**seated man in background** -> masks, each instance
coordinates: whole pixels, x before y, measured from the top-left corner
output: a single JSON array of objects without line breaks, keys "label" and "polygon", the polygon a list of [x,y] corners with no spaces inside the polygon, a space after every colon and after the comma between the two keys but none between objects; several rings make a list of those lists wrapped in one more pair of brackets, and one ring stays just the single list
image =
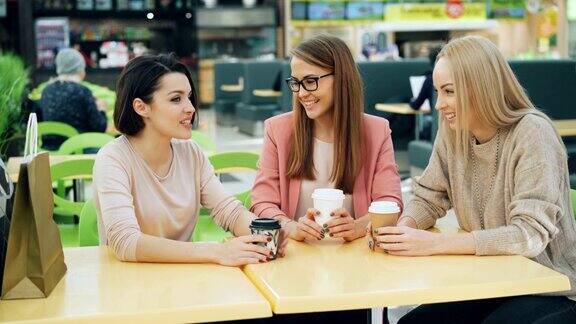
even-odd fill
[{"label": "seated man in background", "polygon": [[[68,48],[60,51],[56,58],[56,68],[58,76],[49,84],[44,89],[39,103],[42,111],[43,120],[63,122],[72,126],[80,132],[104,132],[107,126],[106,109],[106,105],[102,103],[97,103],[90,90],[79,83],[85,78],[85,61],[81,54],[75,49]],[[58,136],[43,136],[43,148],[50,150],[57,150],[64,139]]]},{"label": "seated man in background", "polygon": [[[411,108],[419,111],[427,100],[431,105],[433,102],[433,93],[434,91],[432,79],[432,71],[434,67],[439,53],[442,47],[435,47],[430,49],[428,56],[429,61],[432,69],[424,74],[425,80],[420,91],[417,96],[411,99],[409,104]],[[429,114],[424,115],[422,128],[420,138],[424,140],[431,140],[431,126],[433,117]]]}]

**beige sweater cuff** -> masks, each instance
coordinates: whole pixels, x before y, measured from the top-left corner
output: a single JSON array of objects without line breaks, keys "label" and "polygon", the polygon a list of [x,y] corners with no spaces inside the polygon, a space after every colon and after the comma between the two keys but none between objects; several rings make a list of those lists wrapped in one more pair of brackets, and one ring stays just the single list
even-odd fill
[{"label": "beige sweater cuff", "polygon": [[418,229],[427,229],[435,225],[435,220],[424,208],[420,208],[414,203],[409,203],[401,217],[410,217],[415,220]]}]

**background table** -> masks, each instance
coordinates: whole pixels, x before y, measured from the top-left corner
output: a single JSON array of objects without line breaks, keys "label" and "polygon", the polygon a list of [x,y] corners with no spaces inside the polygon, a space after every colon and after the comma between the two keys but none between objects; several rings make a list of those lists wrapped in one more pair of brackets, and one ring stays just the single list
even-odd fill
[{"label": "background table", "polygon": [[375,106],[375,110],[391,113],[407,115],[415,115],[415,139],[419,140],[421,128],[420,116],[424,114],[430,113],[430,110],[416,110],[411,108],[408,103],[387,103],[389,104],[381,103],[377,103]]},{"label": "background table", "polygon": [[270,89],[256,89],[254,90],[253,91],[253,95],[261,97],[281,97],[283,92]]},{"label": "background table", "polygon": [[49,297],[44,299],[12,300],[0,300],[0,322],[21,321],[71,323],[182,323],[216,321],[269,317],[271,313],[269,304],[249,281],[239,268],[205,264],[169,264],[131,263],[118,261],[107,247],[87,247],[64,249],[68,272]]},{"label": "background table", "polygon": [[243,85],[241,84],[224,84],[219,88],[223,91],[228,92],[239,92],[243,91]]},{"label": "background table", "polygon": [[[65,161],[83,159],[95,159],[97,154],[81,154],[63,155],[59,155],[49,154],[49,161],[50,165],[52,165]],[[8,161],[6,169],[8,174],[11,181],[15,183],[18,181],[20,167],[23,157],[11,157]]]},{"label": "background table", "polygon": [[555,126],[560,135],[561,136],[565,137],[572,136],[576,136],[576,119],[568,119],[566,120],[553,120]]},{"label": "background table", "polygon": [[568,277],[521,256],[491,256],[487,257],[467,256],[400,257],[370,251],[363,238],[350,243],[326,242],[305,243],[290,241],[286,256],[270,263],[246,266],[244,271],[270,302],[274,313],[280,314],[358,309],[386,306],[421,304],[529,294],[570,290]]}]

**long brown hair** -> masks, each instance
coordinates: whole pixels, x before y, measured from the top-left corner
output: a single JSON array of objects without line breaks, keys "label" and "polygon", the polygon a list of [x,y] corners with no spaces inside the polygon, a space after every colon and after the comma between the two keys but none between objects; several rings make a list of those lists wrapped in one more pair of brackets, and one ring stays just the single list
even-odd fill
[{"label": "long brown hair", "polygon": [[[329,180],[334,183],[336,188],[342,189],[346,194],[353,193],[354,183],[362,165],[363,155],[363,120],[364,100],[362,80],[349,48],[343,41],[336,37],[325,35],[320,35],[301,43],[291,51],[290,56],[297,57],[309,64],[334,72],[334,79],[332,92],[334,105],[332,111],[334,130],[334,146],[333,164]],[[295,94],[293,98],[293,109],[295,128],[291,138],[291,153],[288,161],[287,170],[288,177],[315,180],[315,171],[313,162],[314,128],[313,120],[307,117],[305,110]]]}]

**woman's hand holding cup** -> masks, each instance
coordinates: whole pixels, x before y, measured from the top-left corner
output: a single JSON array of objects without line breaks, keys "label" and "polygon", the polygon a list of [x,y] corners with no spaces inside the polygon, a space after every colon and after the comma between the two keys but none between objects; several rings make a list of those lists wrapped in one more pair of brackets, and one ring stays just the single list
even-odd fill
[{"label": "woman's hand holding cup", "polygon": [[359,234],[356,229],[356,223],[348,211],[344,208],[340,208],[335,210],[330,214],[332,218],[324,224],[325,231],[329,234],[330,237],[341,238],[347,241],[352,241],[360,237],[363,233]]},{"label": "woman's hand holding cup", "polygon": [[369,248],[372,250],[383,252],[384,251],[379,244],[379,229],[386,227],[391,227],[395,226],[400,215],[401,210],[396,202],[384,201],[376,201],[371,203],[368,212],[370,220],[367,230],[367,236]]},{"label": "woman's hand holding cup", "polygon": [[272,255],[272,251],[264,246],[255,245],[258,243],[267,243],[271,238],[265,235],[248,235],[244,236],[233,238],[221,244],[216,245],[216,262],[221,265],[230,266],[239,266],[249,264],[256,264],[262,262],[266,262]]},{"label": "woman's hand holding cup", "polygon": [[306,216],[299,218],[297,222],[292,222],[287,226],[290,226],[289,234],[291,238],[297,241],[304,241],[305,239],[316,240],[321,240],[324,236],[324,231],[320,225],[315,222],[315,216],[320,214],[320,212],[313,208],[307,209]]}]

